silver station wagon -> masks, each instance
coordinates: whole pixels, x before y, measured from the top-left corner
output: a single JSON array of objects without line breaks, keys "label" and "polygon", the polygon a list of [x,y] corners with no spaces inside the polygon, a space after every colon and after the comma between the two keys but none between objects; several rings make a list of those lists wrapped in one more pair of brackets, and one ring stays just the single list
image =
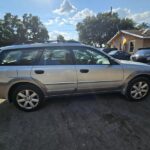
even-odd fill
[{"label": "silver station wagon", "polygon": [[122,61],[116,60],[112,58],[106,54],[94,48],[80,43],[74,42],[55,42],[51,43],[41,43],[22,45],[16,45],[12,46],[2,47],[0,51],[0,98],[3,98],[9,100],[9,102],[13,102],[19,109],[26,111],[31,111],[39,109],[42,105],[47,97],[55,96],[68,95],[81,94],[85,93],[108,92],[120,92],[124,95],[129,99],[133,101],[140,101],[144,99],[149,94],[150,88],[150,66],[145,64],[132,62],[128,61]]}]

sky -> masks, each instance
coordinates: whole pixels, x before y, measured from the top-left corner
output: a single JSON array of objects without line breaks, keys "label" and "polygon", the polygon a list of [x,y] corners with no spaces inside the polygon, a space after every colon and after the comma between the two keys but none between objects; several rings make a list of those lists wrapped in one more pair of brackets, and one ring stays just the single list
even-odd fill
[{"label": "sky", "polygon": [[59,34],[63,35],[66,39],[73,39],[78,40],[78,34],[76,30],[76,24],[81,21],[86,17],[95,15],[100,12],[106,12],[110,11],[111,6],[113,8],[113,12],[118,12],[119,16],[122,17],[127,17],[132,19],[136,22],[139,23],[146,22],[150,24],[150,0],[0,0],[0,18],[2,18],[5,13],[9,12],[15,15],[21,16],[25,13],[31,13],[31,14],[39,16],[41,20],[48,30],[49,34],[51,40],[55,40],[56,38]]}]

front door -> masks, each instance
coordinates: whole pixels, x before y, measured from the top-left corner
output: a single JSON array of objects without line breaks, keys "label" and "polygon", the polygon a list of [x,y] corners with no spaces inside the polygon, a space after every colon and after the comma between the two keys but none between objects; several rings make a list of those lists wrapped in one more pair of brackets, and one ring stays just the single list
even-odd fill
[{"label": "front door", "polygon": [[78,89],[79,91],[83,90],[96,91],[94,90],[105,89],[115,89],[120,87],[122,83],[123,79],[123,70],[120,64],[111,64],[109,58],[105,55],[99,51],[95,49],[87,47],[81,47],[83,48],[77,47],[75,47],[71,49],[73,50],[76,62],[76,67],[78,79]]}]

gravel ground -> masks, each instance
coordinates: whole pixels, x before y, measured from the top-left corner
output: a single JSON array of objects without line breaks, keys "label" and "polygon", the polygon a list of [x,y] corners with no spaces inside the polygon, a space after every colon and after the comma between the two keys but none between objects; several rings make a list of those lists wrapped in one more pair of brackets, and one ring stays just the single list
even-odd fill
[{"label": "gravel ground", "polygon": [[140,102],[132,102],[126,101],[124,97],[120,95],[116,94],[104,94],[102,95],[91,95],[72,97],[55,98],[49,99],[46,103],[45,107],[38,111],[30,113],[23,112],[16,109],[14,106],[3,100],[0,100],[0,150],[150,150],[150,97],[148,97],[146,101]]}]

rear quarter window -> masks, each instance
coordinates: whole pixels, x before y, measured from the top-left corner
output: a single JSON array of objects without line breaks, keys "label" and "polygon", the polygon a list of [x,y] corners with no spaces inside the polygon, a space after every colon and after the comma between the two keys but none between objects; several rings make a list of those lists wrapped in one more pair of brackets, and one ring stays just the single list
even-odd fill
[{"label": "rear quarter window", "polygon": [[1,51],[0,58],[0,65],[3,66],[12,66],[10,65],[19,66],[17,65],[21,66],[28,65],[33,65],[36,60],[36,59],[38,55],[38,50],[34,49],[33,50],[29,49],[25,49],[23,50],[6,50],[2,52]]}]

